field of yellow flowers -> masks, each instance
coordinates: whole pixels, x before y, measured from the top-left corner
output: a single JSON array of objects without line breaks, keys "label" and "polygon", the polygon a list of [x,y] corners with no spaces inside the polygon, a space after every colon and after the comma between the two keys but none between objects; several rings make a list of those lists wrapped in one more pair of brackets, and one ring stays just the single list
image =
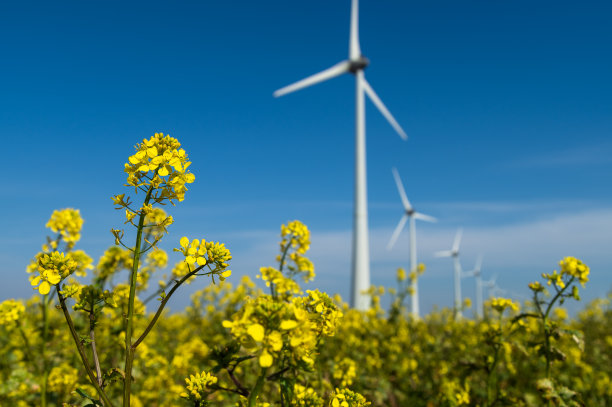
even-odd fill
[{"label": "field of yellow flowers", "polygon": [[[189,158],[176,139],[159,134],[141,142],[125,165],[129,192],[112,197],[115,207],[125,212],[127,230],[111,229],[115,242],[97,262],[77,247],[83,221],[77,209],[54,210],[47,225],[52,233],[26,269],[37,294],[27,301],[9,299],[0,304],[0,406],[334,406],[612,406],[612,311],[609,298],[597,300],[572,320],[562,308],[563,302],[580,300],[579,288],[588,282],[589,267],[571,256],[561,260],[556,270],[529,284],[534,298],[523,305],[501,297],[489,300],[483,320],[458,319],[452,310],[441,310],[416,321],[404,308],[410,293],[410,279],[425,269],[422,265],[411,273],[398,269],[396,288],[372,287],[372,308],[366,312],[350,309],[341,299],[316,290],[302,290],[300,284],[314,279],[314,266],[307,256],[311,238],[307,227],[297,220],[281,226],[279,255],[255,276],[265,282],[265,291],[257,287],[250,278],[232,281],[230,268],[231,254],[224,244],[202,237],[171,238],[181,259],[166,276],[161,271],[168,268],[168,254],[157,246],[174,221],[160,205],[180,203],[195,177],[189,170]],[[167,313],[164,307],[176,291],[198,279],[204,288],[193,295],[190,306],[178,313]],[[391,295],[391,307],[384,311],[379,304],[382,295]],[[115,276],[126,269],[130,278],[118,283]],[[158,291],[150,297],[144,294],[153,288]]]}]

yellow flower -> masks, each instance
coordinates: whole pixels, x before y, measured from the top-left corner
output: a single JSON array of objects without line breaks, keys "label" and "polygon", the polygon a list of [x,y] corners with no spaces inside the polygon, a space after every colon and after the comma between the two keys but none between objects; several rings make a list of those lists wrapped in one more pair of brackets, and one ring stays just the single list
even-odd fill
[{"label": "yellow flower", "polygon": [[265,349],[260,356],[259,359],[259,363],[261,367],[266,368],[271,366],[273,362],[273,358]]},{"label": "yellow flower", "polygon": [[63,240],[71,246],[79,240],[81,236],[80,232],[84,221],[81,217],[79,210],[68,208],[60,210],[56,210],[52,213],[51,217],[45,226],[54,232],[60,234]]},{"label": "yellow flower", "polygon": [[260,342],[263,340],[264,336],[264,328],[262,325],[258,324],[253,324],[248,327],[247,330],[248,333],[255,341]]},{"label": "yellow flower", "polygon": [[511,300],[512,299],[500,298],[495,298],[491,300],[491,304],[492,308],[493,308],[500,313],[503,313],[505,309],[509,307],[510,308],[514,311],[518,311],[518,305]]},{"label": "yellow flower", "polygon": [[183,392],[180,397],[186,398],[193,401],[198,401],[206,398],[206,397],[209,392],[207,389],[210,385],[217,383],[218,379],[213,375],[204,371],[191,376],[185,379],[187,392]]},{"label": "yellow flower", "polygon": [[49,293],[51,285],[56,285],[63,279],[75,271],[77,267],[77,263],[69,257],[65,257],[64,253],[54,252],[48,254],[44,254],[38,258],[37,267],[37,271],[39,271],[39,275],[31,278],[31,285],[38,289],[40,293],[44,295]]},{"label": "yellow flower", "polygon": [[186,190],[186,184],[194,182],[195,176],[187,170],[190,165],[187,155],[184,150],[180,148],[181,144],[176,139],[162,133],[157,133],[152,137],[136,145],[136,153],[129,157],[124,169],[128,175],[127,184],[136,187],[149,185],[162,189],[161,198],[182,201]]},{"label": "yellow flower", "polygon": [[24,305],[20,302],[13,299],[9,299],[0,303],[0,326],[7,325],[12,322],[20,319],[25,309]]},{"label": "yellow flower", "polygon": [[573,257],[567,257],[562,259],[559,264],[561,268],[561,274],[568,275],[577,278],[582,285],[589,281],[588,277],[590,272],[590,268],[584,264],[581,260]]}]

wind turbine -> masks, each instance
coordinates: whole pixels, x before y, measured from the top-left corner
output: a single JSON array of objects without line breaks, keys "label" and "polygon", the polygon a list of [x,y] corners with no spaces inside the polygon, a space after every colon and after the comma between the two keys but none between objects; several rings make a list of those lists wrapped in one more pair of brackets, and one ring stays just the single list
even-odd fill
[{"label": "wind turbine", "polygon": [[483,318],[483,294],[482,296],[483,285],[481,273],[482,259],[482,254],[477,259],[474,269],[463,274],[463,277],[475,277],[476,285],[476,311],[478,318]]},{"label": "wind turbine", "polygon": [[360,310],[367,310],[370,306],[370,296],[364,292],[370,288],[369,248],[367,208],[366,162],[365,129],[365,93],[404,141],[408,137],[363,76],[364,72],[370,61],[361,54],[358,31],[358,0],[352,0],[349,47],[349,59],[340,62],[325,70],[282,88],[273,93],[276,98],[347,73],[353,74],[356,79],[356,90],[355,149],[355,187],[352,256],[351,306]]},{"label": "wind turbine", "polygon": [[452,257],[454,264],[454,301],[455,315],[460,318],[462,317],[461,308],[461,268],[459,260],[459,248],[462,235],[462,229],[458,229],[453,244],[452,249],[447,251],[440,251],[435,253],[435,257]]},{"label": "wind turbine", "polygon": [[487,288],[488,299],[489,298],[494,297],[496,293],[505,291],[496,284],[497,275],[494,275],[490,280],[484,281],[483,282],[483,287]]},{"label": "wind turbine", "polygon": [[410,271],[416,273],[417,275],[411,282],[412,295],[411,298],[411,308],[412,314],[415,318],[419,318],[420,314],[419,307],[418,286],[417,282],[418,276],[417,269],[416,236],[416,224],[415,220],[418,219],[430,222],[437,222],[436,218],[415,211],[407,197],[397,169],[393,167],[392,171],[396,184],[404,209],[404,213],[397,225],[386,248],[389,250],[393,247],[405,225],[406,221],[410,220],[409,228],[410,238]]}]

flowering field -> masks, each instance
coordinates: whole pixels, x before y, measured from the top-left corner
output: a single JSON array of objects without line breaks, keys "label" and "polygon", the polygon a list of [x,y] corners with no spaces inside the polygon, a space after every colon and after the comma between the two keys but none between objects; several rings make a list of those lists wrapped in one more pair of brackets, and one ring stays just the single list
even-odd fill
[{"label": "flowering field", "polygon": [[[503,297],[489,300],[483,320],[457,319],[452,310],[442,310],[415,321],[404,308],[410,294],[410,280],[425,270],[423,265],[409,273],[398,269],[396,288],[371,288],[372,306],[366,313],[350,309],[341,299],[316,290],[303,291],[299,284],[314,279],[314,266],[307,256],[310,243],[309,229],[297,220],[281,226],[279,255],[256,276],[265,282],[266,290],[258,289],[249,277],[232,282],[230,249],[208,236],[174,238],[166,235],[174,221],[160,205],[183,202],[189,184],[195,181],[187,155],[176,139],[159,134],[137,145],[135,153],[125,163],[129,192],[112,197],[116,208],[125,212],[126,229],[112,229],[115,242],[97,262],[77,247],[83,222],[77,209],[54,210],[47,225],[52,233],[26,269],[37,294],[25,302],[10,299],[0,303],[0,406],[344,406],[605,406],[612,405],[612,311],[609,298],[596,301],[571,320],[562,307],[564,302],[580,300],[580,287],[588,283],[589,267],[571,256],[561,260],[556,271],[545,271],[528,285],[533,295],[531,302],[521,305]],[[204,288],[193,295],[190,306],[180,313],[164,313],[166,303],[182,285],[196,281]],[[156,246],[161,239],[172,239],[181,260],[172,267],[169,275],[162,275],[168,264],[168,254]],[[379,304],[382,295],[392,296],[390,309],[382,310]],[[115,274],[128,270],[129,281],[116,282]],[[153,288],[158,290],[152,297],[143,294]]]}]

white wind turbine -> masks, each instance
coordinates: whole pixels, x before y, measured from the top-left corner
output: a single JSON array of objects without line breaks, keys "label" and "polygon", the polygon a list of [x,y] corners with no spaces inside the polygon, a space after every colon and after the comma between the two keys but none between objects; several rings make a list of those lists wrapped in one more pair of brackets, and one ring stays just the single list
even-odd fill
[{"label": "white wind turbine", "polygon": [[482,260],[482,254],[477,259],[474,269],[463,274],[463,277],[474,277],[476,284],[476,292],[475,296],[476,302],[476,311],[478,318],[483,318],[483,285],[481,272]]},{"label": "white wind turbine", "polygon": [[363,70],[368,66],[369,60],[363,56],[360,49],[358,31],[358,0],[352,0],[350,29],[349,52],[349,59],[338,63],[325,70],[282,88],[274,92],[275,98],[330,79],[346,73],[350,73],[356,76],[356,98],[355,145],[355,183],[352,258],[351,306],[360,310],[367,310],[370,306],[370,296],[363,292],[370,288],[369,251],[367,208],[365,126],[365,93],[370,99],[401,137],[406,140],[407,136],[369,84],[365,79]]},{"label": "white wind turbine", "polygon": [[461,308],[462,304],[461,303],[461,268],[459,260],[459,248],[462,235],[462,229],[458,229],[453,244],[452,249],[447,251],[440,251],[435,253],[435,257],[452,257],[454,264],[454,301],[455,315],[460,318],[462,317]]},{"label": "white wind turbine", "polygon": [[[407,197],[397,169],[393,167],[392,171],[404,209],[404,213],[394,231],[388,244],[387,249],[389,250],[393,247],[405,225],[406,221],[410,220],[409,230],[410,236],[410,272],[417,273],[416,232],[416,224],[415,220],[418,219],[430,222],[438,222],[435,218],[415,211]],[[416,278],[412,280],[411,285],[412,292],[411,301],[411,307],[412,315],[416,318],[420,317],[418,290],[418,273]]]},{"label": "white wind turbine", "polygon": [[484,281],[483,282],[483,287],[488,289],[487,290],[487,298],[489,298],[493,297],[498,293],[504,292],[496,283],[497,276],[495,274],[490,280]]}]

